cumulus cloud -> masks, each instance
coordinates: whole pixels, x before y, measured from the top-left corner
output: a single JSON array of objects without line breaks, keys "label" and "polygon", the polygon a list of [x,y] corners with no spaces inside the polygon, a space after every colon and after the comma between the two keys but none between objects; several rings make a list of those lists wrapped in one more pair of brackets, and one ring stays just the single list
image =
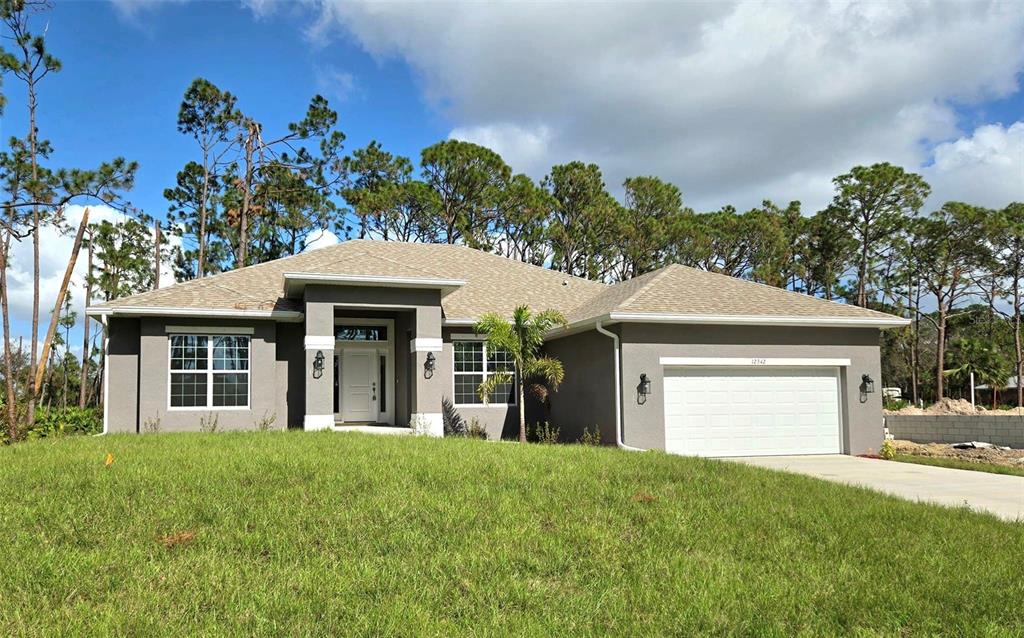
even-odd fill
[{"label": "cumulus cloud", "polygon": [[335,234],[329,230],[324,229],[308,234],[305,238],[302,252],[306,252],[335,245],[341,242]]},{"label": "cumulus cloud", "polygon": [[[62,232],[51,226],[44,226],[40,233],[40,315],[41,332],[45,332],[49,317],[57,298],[74,242],[74,234],[84,214],[84,206],[72,205],[65,208],[65,220],[73,230],[67,233]],[[12,250],[8,273],[8,292],[13,320],[26,326],[25,332],[29,334],[33,295],[33,249],[31,237],[12,243]],[[85,278],[88,268],[86,253],[84,249],[77,259],[69,288],[72,294],[73,308],[82,318],[85,304]],[[104,205],[94,205],[90,208],[90,223],[108,221],[115,224],[124,222],[127,218],[123,213]],[[164,263],[160,277],[162,287],[176,283],[169,263]],[[177,238],[165,238],[165,241],[177,241]]]},{"label": "cumulus cloud", "polygon": [[1007,127],[997,124],[979,126],[971,135],[938,145],[934,151],[934,162],[924,170],[925,177],[933,186],[934,190],[930,202],[934,207],[951,200],[964,201],[992,208],[1001,208],[1013,201],[1024,202],[1024,121],[1019,121]]},{"label": "cumulus cloud", "polygon": [[730,203],[746,208],[766,198],[803,200],[807,209],[823,206],[831,195],[830,179],[858,163],[889,161],[916,168],[930,163],[929,149],[937,143],[975,134],[958,130],[955,108],[1014,93],[1024,61],[1024,12],[1018,3],[759,3],[611,3],[605,4],[383,3],[322,0],[319,15],[309,32],[315,40],[353,36],[373,57],[404,59],[415,71],[426,97],[455,123],[450,136],[484,143],[500,151],[518,169],[540,178],[551,164],[578,159],[599,163],[612,187],[629,175],[654,174],[679,184],[689,204],[706,210]]}]

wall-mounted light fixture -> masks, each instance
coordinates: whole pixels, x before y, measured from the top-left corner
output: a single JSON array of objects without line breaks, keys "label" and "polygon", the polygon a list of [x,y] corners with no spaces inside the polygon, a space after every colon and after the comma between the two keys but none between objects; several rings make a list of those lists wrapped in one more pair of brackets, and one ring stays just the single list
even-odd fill
[{"label": "wall-mounted light fixture", "polygon": [[428,352],[425,360],[424,367],[424,374],[425,378],[431,378],[436,367],[436,357],[433,352]]},{"label": "wall-mounted light fixture", "polygon": [[324,370],[324,362],[325,358],[322,351],[318,350],[314,356],[313,365],[313,377],[317,379],[322,377]]},{"label": "wall-mounted light fixture", "polygon": [[863,392],[867,394],[875,392],[875,388],[874,381],[868,374],[862,374],[862,384],[861,388]]},{"label": "wall-mounted light fixture", "polygon": [[641,373],[640,378],[640,383],[638,388],[639,394],[645,397],[651,393],[651,381],[645,373]]}]

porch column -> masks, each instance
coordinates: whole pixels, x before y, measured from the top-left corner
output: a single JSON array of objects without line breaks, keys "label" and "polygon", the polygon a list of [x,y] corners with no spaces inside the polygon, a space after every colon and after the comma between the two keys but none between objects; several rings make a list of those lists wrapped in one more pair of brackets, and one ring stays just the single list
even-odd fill
[{"label": "porch column", "polygon": [[[305,308],[305,335],[304,339],[305,357],[305,413],[303,426],[306,431],[331,428],[334,424],[334,405],[333,400],[334,378],[334,309],[332,304],[313,302],[307,302]],[[318,355],[322,355],[321,361],[317,363]]]},{"label": "porch column", "polygon": [[[410,363],[412,367],[414,381],[411,385],[411,426],[433,436],[443,436],[442,398],[444,391],[442,379],[447,377],[442,372],[447,366],[442,360],[443,343],[441,332],[441,308],[437,306],[419,306],[415,312],[415,326],[410,347]],[[427,362],[430,355],[434,357],[434,371],[427,370]]]}]

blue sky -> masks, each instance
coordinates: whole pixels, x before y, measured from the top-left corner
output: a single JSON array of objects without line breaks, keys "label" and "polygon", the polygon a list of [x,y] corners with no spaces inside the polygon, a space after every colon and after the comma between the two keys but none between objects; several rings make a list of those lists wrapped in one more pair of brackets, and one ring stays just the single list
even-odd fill
[{"label": "blue sky", "polygon": [[[198,5],[170,4],[152,7],[135,16],[127,16],[108,2],[58,2],[50,15],[48,37],[50,49],[64,63],[62,72],[43,81],[40,115],[42,134],[55,143],[54,166],[89,167],[119,154],[140,163],[136,187],[129,197],[133,204],[154,215],[167,209],[162,195],[184,163],[194,157],[194,143],[176,130],[176,116],[183,92],[194,78],[202,76],[239,97],[239,106],[265,124],[268,131],[283,129],[287,122],[300,119],[311,97],[321,92],[340,113],[339,128],[346,134],[348,150],[378,138],[392,150],[411,155],[446,136],[451,126],[423,104],[407,66],[398,60],[378,63],[353,43],[340,40],[321,46],[313,46],[303,37],[303,13],[283,12],[272,19],[259,19],[239,3],[211,2]],[[3,136],[24,135],[26,121],[21,88],[13,78],[8,78],[4,88],[12,105],[1,123]],[[347,88],[334,75],[347,73],[359,78],[359,86]]]},{"label": "blue sky", "polygon": [[[709,211],[730,203],[743,211],[765,199],[802,201],[808,213],[823,207],[832,195],[831,178],[858,164],[887,160],[921,172],[934,188],[929,208],[954,198],[996,208],[1024,197],[1024,6],[1019,2],[864,2],[802,3],[718,2],[599,4],[427,3],[254,0],[61,1],[33,26],[46,27],[50,50],[64,63],[63,72],[46,79],[41,89],[40,132],[54,143],[53,166],[90,167],[120,154],[141,164],[131,203],[151,214],[162,215],[167,207],[162,195],[184,163],[196,158],[194,145],[174,127],[183,90],[200,75],[238,96],[239,106],[272,131],[301,116],[310,97],[321,92],[338,112],[349,152],[376,138],[389,150],[415,159],[423,147],[449,137],[482,143],[499,152],[514,169],[540,180],[553,164],[579,159],[599,164],[613,194],[626,176],[656,175],[679,185],[688,206]],[[19,246],[12,259],[11,288],[16,330],[23,333],[30,300],[30,252]],[[52,303],[71,240],[48,232],[43,253],[43,305]],[[0,123],[2,136],[25,135],[24,94],[16,79],[7,77],[2,85],[10,104]]]}]

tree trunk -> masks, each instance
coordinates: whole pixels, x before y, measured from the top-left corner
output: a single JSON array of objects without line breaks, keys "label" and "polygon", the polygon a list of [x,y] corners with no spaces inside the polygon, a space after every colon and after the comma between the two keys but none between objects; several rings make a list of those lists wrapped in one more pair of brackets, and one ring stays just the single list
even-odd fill
[{"label": "tree trunk", "polygon": [[209,174],[207,153],[204,150],[203,183],[199,214],[199,232],[198,243],[197,278],[203,278],[205,271],[206,229]]},{"label": "tree trunk", "polygon": [[[36,373],[38,349],[39,310],[40,300],[40,243],[39,236],[40,216],[38,204],[33,209],[33,300],[31,318],[31,334],[29,372],[27,395],[26,423],[29,427],[34,423],[35,415],[35,404],[37,388]],[[28,98],[30,124],[28,137],[29,141],[33,184],[38,184],[37,139],[36,134],[36,99],[34,82],[30,81],[28,85]]]},{"label": "tree trunk", "polygon": [[161,229],[159,221],[154,221],[154,273],[153,290],[159,290],[161,265],[161,256],[160,252],[161,248]]},{"label": "tree trunk", "polygon": [[946,310],[944,306],[940,304],[938,316],[937,341],[936,352],[936,400],[941,400],[944,396],[944,363],[946,343]]},{"label": "tree trunk", "polygon": [[1022,345],[1021,324],[1021,314],[1022,310],[1021,303],[1020,283],[1019,281],[1015,281],[1014,290],[1014,336],[1016,360],[1016,373],[1017,377],[1016,381],[1017,405],[1018,408],[1024,407],[1024,379],[1024,345]]},{"label": "tree trunk", "polygon": [[867,303],[866,284],[868,253],[868,224],[866,220],[863,229],[860,262],[858,268],[858,278],[857,305],[861,307],[866,307]]},{"label": "tree trunk", "polygon": [[519,440],[522,444],[527,442],[527,437],[525,413],[525,402],[524,383],[521,378],[518,384],[519,412]]},{"label": "tree trunk", "polygon": [[[6,388],[7,428],[9,440],[17,440],[18,436],[17,411],[17,398],[13,366],[13,359],[11,351],[8,290],[7,283],[7,258],[10,246],[10,235],[3,237],[3,244],[0,248],[0,309],[2,313],[5,382]],[[13,222],[13,208],[11,214]]]},{"label": "tree trunk", "polygon": [[239,240],[238,261],[236,268],[247,266],[248,221],[251,205],[251,197],[254,169],[253,165],[255,148],[255,138],[257,134],[257,125],[253,120],[247,120],[247,133],[245,141],[245,163],[246,163],[242,204],[239,219]]},{"label": "tree trunk", "polygon": [[[36,388],[41,384],[44,371],[46,366],[45,362],[49,354],[66,293],[81,246],[84,234],[88,225],[89,213],[88,206],[84,211],[82,220],[77,233],[61,286],[58,293],[57,300],[44,343],[40,365],[35,374],[34,383]],[[33,335],[33,344],[35,341],[35,335]],[[37,286],[38,284],[38,272],[37,274]]]}]

